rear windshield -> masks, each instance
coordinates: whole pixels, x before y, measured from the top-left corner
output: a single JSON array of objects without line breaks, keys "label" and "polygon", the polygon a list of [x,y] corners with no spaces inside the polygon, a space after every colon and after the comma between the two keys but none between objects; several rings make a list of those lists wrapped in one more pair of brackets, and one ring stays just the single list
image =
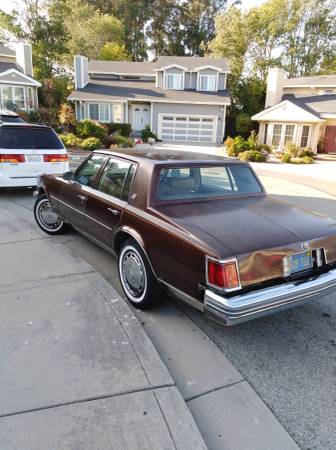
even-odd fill
[{"label": "rear windshield", "polygon": [[24,121],[21,117],[17,116],[1,115],[1,119],[3,122],[12,123],[24,123]]},{"label": "rear windshield", "polygon": [[5,149],[34,149],[38,150],[49,149],[63,149],[63,145],[54,130],[47,128],[21,127],[4,127],[0,127],[0,148]]},{"label": "rear windshield", "polygon": [[262,188],[253,173],[248,166],[237,164],[231,164],[233,165],[221,166],[166,168],[161,169],[158,190],[158,198],[161,200],[166,200],[189,199],[207,197],[215,197],[228,195],[247,194],[253,194],[262,192]]}]

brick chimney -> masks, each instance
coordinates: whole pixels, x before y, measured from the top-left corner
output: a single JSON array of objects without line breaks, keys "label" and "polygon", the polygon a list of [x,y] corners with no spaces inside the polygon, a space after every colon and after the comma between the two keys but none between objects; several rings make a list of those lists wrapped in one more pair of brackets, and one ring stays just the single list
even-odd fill
[{"label": "brick chimney", "polygon": [[75,57],[74,55],[74,71],[75,85],[75,89],[79,89],[84,88],[87,83],[89,82],[88,63],[88,59],[85,57],[80,55],[76,55]]},{"label": "brick chimney", "polygon": [[283,94],[283,86],[285,78],[285,70],[278,68],[270,68],[268,73],[267,82],[266,98],[265,103],[265,107],[270,107],[280,102]]}]

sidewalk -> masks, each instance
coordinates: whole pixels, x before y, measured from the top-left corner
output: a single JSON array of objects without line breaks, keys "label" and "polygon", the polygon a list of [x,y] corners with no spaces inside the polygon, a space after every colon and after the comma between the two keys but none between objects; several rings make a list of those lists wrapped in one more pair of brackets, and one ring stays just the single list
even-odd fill
[{"label": "sidewalk", "polygon": [[107,450],[198,450],[206,447],[192,416],[167,369],[132,311],[107,281],[88,264],[68,250],[57,238],[49,238],[33,226],[30,211],[0,197],[0,298],[0,335],[1,349],[0,372],[0,448],[6,450]]}]

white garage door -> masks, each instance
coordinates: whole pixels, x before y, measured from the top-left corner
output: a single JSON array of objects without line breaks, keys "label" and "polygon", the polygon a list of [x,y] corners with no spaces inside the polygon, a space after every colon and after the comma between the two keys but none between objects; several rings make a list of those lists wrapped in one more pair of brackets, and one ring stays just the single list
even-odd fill
[{"label": "white garage door", "polygon": [[172,115],[159,114],[159,139],[166,141],[196,142],[207,143],[216,143],[217,119],[215,116],[194,116]]}]

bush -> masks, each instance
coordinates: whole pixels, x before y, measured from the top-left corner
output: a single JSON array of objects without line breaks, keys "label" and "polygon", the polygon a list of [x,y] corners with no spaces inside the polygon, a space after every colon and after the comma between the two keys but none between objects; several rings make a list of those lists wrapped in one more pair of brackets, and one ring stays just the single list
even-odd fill
[{"label": "bush", "polygon": [[84,139],[81,144],[81,147],[85,150],[92,151],[101,148],[102,145],[100,139],[99,139],[96,137],[90,137],[85,139]]},{"label": "bush", "polygon": [[287,143],[286,145],[284,154],[281,157],[281,162],[285,163],[302,164],[310,164],[314,162],[314,153],[311,149],[307,147],[305,148],[301,148],[292,143]]},{"label": "bush", "polygon": [[249,150],[239,153],[238,158],[239,159],[243,161],[259,162],[263,162],[267,161],[267,154],[257,150]]},{"label": "bush", "polygon": [[64,134],[60,134],[59,137],[63,143],[65,147],[81,147],[83,141],[72,133],[62,133]]},{"label": "bush", "polygon": [[156,135],[152,132],[149,125],[147,125],[141,132],[141,137],[144,142],[147,142],[149,138],[154,138],[156,140],[158,139]]},{"label": "bush", "polygon": [[299,153],[298,151],[298,156],[301,158],[305,157],[309,157],[313,158],[315,155],[313,151],[309,148],[308,147],[304,148],[300,148]]},{"label": "bush", "polygon": [[115,134],[117,133],[124,137],[128,138],[130,134],[131,130],[131,124],[127,123],[113,123],[107,125],[109,134]]},{"label": "bush", "polygon": [[110,146],[108,147],[113,148],[117,147],[122,148],[127,148],[135,146],[131,138],[126,138],[117,134],[115,135],[111,135],[107,138],[109,138]]},{"label": "bush", "polygon": [[269,154],[270,154],[272,150],[271,151],[271,147],[266,144],[258,144],[257,148],[258,148],[259,151],[263,151],[268,153]]},{"label": "bush", "polygon": [[105,127],[104,126],[90,120],[86,119],[81,122],[78,123],[76,127],[76,134],[80,137],[84,139],[93,137],[98,139],[99,141],[103,140],[107,133],[107,131]]},{"label": "bush", "polygon": [[292,158],[291,154],[285,152],[285,153],[282,154],[281,158],[281,162],[286,163],[290,163]]}]

